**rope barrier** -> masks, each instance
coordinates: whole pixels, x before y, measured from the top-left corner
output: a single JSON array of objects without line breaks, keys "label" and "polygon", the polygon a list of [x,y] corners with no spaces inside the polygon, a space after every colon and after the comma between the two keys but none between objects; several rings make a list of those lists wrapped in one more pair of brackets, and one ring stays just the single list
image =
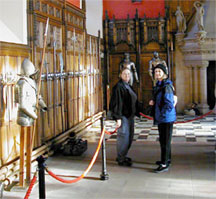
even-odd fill
[{"label": "rope barrier", "polygon": [[[204,118],[205,117],[213,112],[213,110],[212,110],[208,112],[207,113],[200,116],[196,118],[190,120],[184,121],[176,121],[175,124],[184,123],[192,122],[193,121]],[[105,130],[105,133],[109,135],[112,135],[117,132],[118,128],[117,127],[114,131],[110,132]],[[150,120],[153,120],[153,118],[140,112],[140,115]]]},{"label": "rope barrier", "polygon": [[[190,120],[182,121],[176,121],[175,124],[184,123],[192,122],[193,121],[204,118],[205,117],[213,112],[213,110],[210,110],[210,111],[200,116]],[[153,118],[144,114],[140,112],[140,115],[148,119],[153,120]]]},{"label": "rope barrier", "polygon": [[105,134],[105,129],[103,129],[101,135],[100,140],[99,140],[97,148],[95,153],[89,165],[85,171],[84,170],[83,174],[75,179],[71,180],[66,180],[62,178],[59,177],[49,170],[48,169],[47,167],[45,168],[49,175],[56,179],[57,180],[64,183],[73,183],[77,182],[85,177],[92,167],[96,160],[98,156],[101,145]]},{"label": "rope barrier", "polygon": [[109,135],[112,135],[117,132],[117,131],[119,127],[115,127],[117,128],[113,131],[111,132],[105,130],[105,133]]},{"label": "rope barrier", "polygon": [[33,187],[35,183],[37,178],[36,173],[37,175],[37,170],[34,174],[34,175],[31,181],[28,189],[24,198],[24,199],[28,199],[31,193]]},{"label": "rope barrier", "polygon": [[213,110],[210,111],[200,116],[190,120],[184,121],[178,121],[174,123],[186,123],[191,122],[196,120],[201,119],[205,117],[213,112]]},{"label": "rope barrier", "polygon": [[153,118],[144,114],[140,112],[139,114],[144,117],[150,120],[153,120]]},{"label": "rope barrier", "polygon": [[[70,180],[66,180],[62,178],[55,174],[46,167],[45,168],[48,174],[57,180],[64,183],[73,183],[77,182],[85,177],[88,173],[94,164],[98,156],[100,148],[104,138],[105,133],[109,135],[111,135],[117,132],[118,128],[111,132],[107,131],[103,128],[102,133],[101,131],[101,136],[97,146],[96,151],[90,163],[87,168],[83,173],[83,174],[76,178],[77,179]],[[35,172],[30,184],[25,196],[24,199],[28,199],[32,190],[33,187],[36,181],[37,177],[36,178],[37,171]],[[190,120],[184,121],[179,121],[175,122],[175,124],[180,123],[184,123],[191,122],[196,120],[201,119],[212,113],[215,110],[212,110],[200,116]],[[144,114],[140,112],[140,115],[148,119],[153,120],[153,118]]]}]

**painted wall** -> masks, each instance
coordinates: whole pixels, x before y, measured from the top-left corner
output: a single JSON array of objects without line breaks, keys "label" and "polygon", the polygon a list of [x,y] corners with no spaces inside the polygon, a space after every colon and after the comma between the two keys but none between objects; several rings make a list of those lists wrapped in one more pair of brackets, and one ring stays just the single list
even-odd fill
[{"label": "painted wall", "polygon": [[5,1],[0,0],[0,41],[22,44],[27,44],[27,21],[26,4],[27,0],[11,0]]},{"label": "painted wall", "polygon": [[103,5],[103,0],[86,0],[86,23],[87,33],[91,35],[98,36],[98,30],[100,30],[100,33],[102,39],[103,33],[102,23]]},{"label": "painted wall", "polygon": [[[102,27],[103,19],[103,0],[85,0],[86,2],[86,25],[87,33],[94,36],[98,36],[98,30],[100,30],[101,39],[103,36],[103,25]],[[81,9],[82,0],[67,0],[67,2]]]},{"label": "painted wall", "polygon": [[143,0],[140,2],[138,2],[132,3],[132,0],[103,0],[103,17],[105,17],[105,10],[108,10],[108,14],[109,18],[112,18],[114,14],[115,16],[115,18],[118,19],[123,19],[127,18],[127,14],[129,14],[130,18],[134,18],[136,11],[137,8],[139,15],[139,17],[143,18],[144,17],[144,13],[148,18],[153,18],[158,17],[159,13],[160,13],[161,17],[165,15],[165,1],[163,0]]}]

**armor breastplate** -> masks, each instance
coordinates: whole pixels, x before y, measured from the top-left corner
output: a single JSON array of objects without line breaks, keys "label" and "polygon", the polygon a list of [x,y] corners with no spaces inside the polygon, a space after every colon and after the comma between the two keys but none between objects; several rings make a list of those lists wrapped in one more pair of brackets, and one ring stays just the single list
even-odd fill
[{"label": "armor breastplate", "polygon": [[16,100],[18,100],[19,106],[18,112],[17,123],[22,126],[32,126],[34,122],[34,120],[33,115],[35,118],[36,112],[35,114],[36,104],[36,93],[37,95],[36,85],[35,81],[31,79],[26,77],[22,77],[17,83],[16,88],[16,92],[15,92],[17,96],[16,95]]},{"label": "armor breastplate", "polygon": [[132,71],[131,66],[133,64],[129,63],[123,63],[122,65],[123,67],[121,68],[125,68],[125,67]]}]

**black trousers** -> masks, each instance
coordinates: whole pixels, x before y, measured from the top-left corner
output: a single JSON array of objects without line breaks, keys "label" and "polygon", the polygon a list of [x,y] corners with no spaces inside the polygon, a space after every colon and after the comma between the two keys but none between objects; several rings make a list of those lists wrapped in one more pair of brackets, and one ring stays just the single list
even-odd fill
[{"label": "black trousers", "polygon": [[158,125],[159,136],[159,140],[161,149],[161,160],[162,164],[166,164],[167,166],[168,160],[171,160],[171,141],[173,130],[173,122],[171,123],[162,123]]}]

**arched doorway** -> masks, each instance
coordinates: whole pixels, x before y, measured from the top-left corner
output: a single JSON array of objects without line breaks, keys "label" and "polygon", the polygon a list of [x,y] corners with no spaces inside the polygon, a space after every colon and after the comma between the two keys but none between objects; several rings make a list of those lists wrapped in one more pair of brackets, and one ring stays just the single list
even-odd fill
[{"label": "arched doorway", "polygon": [[209,61],[209,66],[207,68],[207,102],[211,110],[212,109],[213,109],[215,105],[216,99],[216,61]]}]

